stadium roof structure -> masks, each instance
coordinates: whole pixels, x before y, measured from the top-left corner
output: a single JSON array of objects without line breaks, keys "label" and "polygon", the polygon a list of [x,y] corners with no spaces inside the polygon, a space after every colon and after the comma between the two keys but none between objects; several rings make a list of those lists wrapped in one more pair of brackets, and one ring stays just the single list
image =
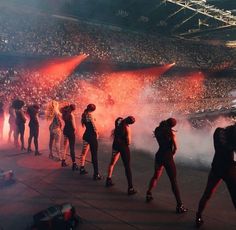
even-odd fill
[{"label": "stadium roof structure", "polygon": [[[194,17],[199,17],[198,20],[199,29],[194,29],[193,30],[189,29],[187,32],[181,33],[180,32],[179,36],[186,36],[199,34],[203,32],[209,31],[213,31],[229,29],[235,29],[236,27],[236,17],[233,13],[233,11],[229,10],[221,9],[212,4],[208,4],[207,0],[165,0],[162,2],[167,2],[178,5],[180,9],[173,13],[171,16],[177,13],[179,13],[183,10],[187,9],[193,12],[191,13],[193,14],[183,19],[183,20],[180,24],[176,25],[175,28],[179,28],[189,20],[190,20]],[[208,22],[210,23],[205,22],[209,19],[213,19],[212,23]],[[206,26],[202,30],[201,26]],[[204,17],[205,15],[205,20],[200,18]],[[206,29],[206,27],[210,27],[210,29]]]},{"label": "stadium roof structure", "polygon": [[[236,40],[236,0],[147,0],[118,0],[114,1],[106,0],[82,0],[78,1],[74,0],[70,0],[70,13],[74,14],[79,17],[86,18],[92,20],[100,21],[111,24],[134,30],[139,30],[151,33],[161,33],[170,36],[176,36],[186,38],[204,38],[226,40]],[[227,31],[226,33],[222,31]]]},{"label": "stadium roof structure", "polygon": [[13,0],[10,2],[20,3],[21,7],[25,5],[50,11],[53,14],[68,16],[83,20],[112,25],[135,31],[139,31],[153,34],[157,33],[169,36],[174,36],[184,38],[204,39],[213,40],[236,41],[236,0],[113,0],[115,1],[107,0],[49,0],[45,1],[39,0]]},{"label": "stadium roof structure", "polygon": [[206,16],[210,17],[222,22],[226,25],[232,26],[236,26],[236,16],[234,16],[230,10],[226,10],[220,9],[213,5],[210,5],[206,3],[206,0],[166,0],[164,1],[179,5],[180,7],[184,9],[186,8],[191,10],[196,13],[205,15]]}]

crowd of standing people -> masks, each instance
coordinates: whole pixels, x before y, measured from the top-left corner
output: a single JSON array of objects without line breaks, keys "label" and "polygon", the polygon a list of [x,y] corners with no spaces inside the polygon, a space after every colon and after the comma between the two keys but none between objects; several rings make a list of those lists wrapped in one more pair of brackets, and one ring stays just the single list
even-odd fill
[{"label": "crowd of standing people", "polygon": [[[163,35],[155,36],[149,34],[135,33],[131,31],[126,31],[121,28],[115,29],[111,27],[84,21],[77,21],[63,20],[51,17],[48,15],[42,15],[37,12],[24,12],[23,8],[14,10],[0,9],[1,18],[0,31],[1,29],[0,52],[7,53],[51,56],[72,56],[81,53],[89,53],[92,60],[120,62],[154,64],[162,64],[175,62],[179,66],[184,66],[196,68],[201,68],[224,69],[233,65],[234,55],[232,50],[222,45],[214,45],[204,44],[203,42],[191,41],[175,38],[163,37]],[[30,16],[31,20],[27,20]]]},{"label": "crowd of standing people", "polygon": [[[192,81],[190,75],[187,79],[185,76],[177,75],[175,76],[162,76],[158,78],[150,85],[148,89],[142,89],[147,94],[141,94],[139,104],[143,103],[154,104],[156,109],[155,114],[158,112],[163,113],[169,112],[174,113],[178,112],[186,115],[194,113],[204,112],[219,111],[222,109],[229,109],[233,106],[232,102],[235,98],[232,94],[235,90],[236,81],[235,77],[230,77],[226,76],[221,78],[213,77],[209,78],[206,76],[200,86],[198,81]],[[63,82],[54,82],[55,87],[51,87],[50,91],[44,90],[46,82],[40,82],[40,85],[37,84],[41,78],[47,78],[47,76],[38,76],[38,73],[33,73],[24,68],[17,68],[13,70],[14,74],[9,75],[10,69],[0,70],[0,85],[1,89],[0,96],[0,100],[9,103],[18,96],[17,92],[22,91],[21,96],[22,100],[24,100],[26,104],[30,104],[32,100],[42,107],[47,105],[52,99],[58,100],[75,101],[84,97],[85,87],[88,84],[97,89],[104,89],[103,82],[100,82],[101,79],[106,79],[106,75],[96,72],[87,72],[81,73],[77,72],[68,77]],[[99,97],[96,94],[96,100],[100,103],[105,104],[105,98]],[[149,77],[148,72],[145,76]],[[67,94],[69,90],[71,93]]]}]

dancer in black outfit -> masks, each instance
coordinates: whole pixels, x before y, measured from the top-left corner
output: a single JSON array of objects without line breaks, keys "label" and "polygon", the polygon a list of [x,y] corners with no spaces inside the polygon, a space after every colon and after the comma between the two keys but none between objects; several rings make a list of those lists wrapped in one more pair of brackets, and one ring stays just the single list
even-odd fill
[{"label": "dancer in black outfit", "polygon": [[215,154],[213,160],[211,169],[208,178],[207,184],[204,192],[200,200],[197,213],[196,214],[196,226],[199,227],[203,224],[202,212],[203,212],[209,200],[215,192],[217,187],[223,179],[226,184],[232,200],[233,204],[236,210],[236,163],[234,160],[234,156],[236,149],[236,124],[234,125],[228,126],[225,128],[217,128],[214,133],[213,138],[214,142]]},{"label": "dancer in black outfit", "polygon": [[135,118],[133,116],[129,116],[127,117],[121,121],[119,125],[117,125],[114,131],[114,139],[112,147],[113,150],[116,150],[117,154],[119,152],[121,156],[125,170],[126,178],[127,176],[128,188],[128,195],[132,195],[137,193],[133,186],[132,178],[132,174],[130,164],[130,151],[129,146],[131,142],[131,131],[129,125],[133,124],[135,122]]},{"label": "dancer in black outfit", "polygon": [[38,148],[38,144],[39,128],[39,122],[38,120],[39,106],[36,104],[30,106],[28,106],[27,111],[27,112],[30,118],[29,124],[30,134],[28,140],[28,147],[27,149],[28,153],[32,151],[31,148],[31,143],[33,138],[34,138],[35,154],[35,156],[42,155],[39,152]]},{"label": "dancer in black outfit", "polygon": [[76,164],[75,157],[75,139],[76,127],[75,118],[73,112],[76,108],[74,104],[71,104],[71,105],[63,107],[61,110],[62,115],[62,119],[63,119],[65,124],[63,129],[64,139],[64,146],[67,146],[67,142],[69,142],[70,154],[72,161],[72,169],[73,171],[78,170],[78,165]]},{"label": "dancer in black outfit", "polygon": [[[110,187],[114,185],[114,182],[113,184],[111,177],[112,179],[113,170],[115,165],[119,159],[120,157],[120,152],[115,149],[114,148],[112,145],[112,154],[110,163],[108,167],[108,170],[106,182],[106,187]],[[115,129],[117,129],[123,119],[122,117],[118,117],[117,119],[116,117],[115,124],[115,128],[112,132],[112,136],[114,139],[114,133]],[[114,146],[114,142],[113,140],[113,144]]]},{"label": "dancer in black outfit", "polygon": [[21,150],[25,150],[24,141],[25,124],[26,120],[25,115],[23,110],[24,102],[21,100],[17,99],[13,101],[12,105],[15,110],[16,120],[15,119],[16,127],[16,131],[14,137],[15,146],[18,147],[18,136],[20,135],[21,146]]},{"label": "dancer in black outfit", "polygon": [[101,180],[101,177],[98,170],[98,160],[97,156],[98,148],[98,142],[97,140],[98,136],[98,132],[95,124],[95,120],[91,113],[96,110],[96,106],[93,104],[89,104],[82,114],[81,121],[82,126],[85,126],[85,131],[83,135],[83,146],[80,158],[80,174],[87,174],[87,172],[84,167],[85,165],[85,160],[89,149],[89,147],[91,152],[92,160],[94,171],[93,179],[96,180]]},{"label": "dancer in black outfit", "polygon": [[176,124],[176,119],[172,118],[169,118],[169,119],[162,121],[159,126],[155,129],[154,134],[157,141],[159,145],[159,149],[158,150],[155,157],[155,168],[153,177],[151,179],[146,195],[146,201],[149,202],[153,199],[151,191],[153,189],[161,175],[164,167],[170,180],[172,188],[173,193],[174,193],[177,204],[176,209],[176,213],[183,213],[187,211],[187,210],[183,205],[181,200],[176,178],[176,168],[175,163],[173,157],[176,152],[177,148],[175,137],[175,136],[172,129]]}]

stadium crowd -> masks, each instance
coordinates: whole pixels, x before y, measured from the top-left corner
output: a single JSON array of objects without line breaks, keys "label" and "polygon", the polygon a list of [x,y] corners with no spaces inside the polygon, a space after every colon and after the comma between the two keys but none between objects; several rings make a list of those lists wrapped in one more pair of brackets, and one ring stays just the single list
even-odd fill
[{"label": "stadium crowd", "polygon": [[0,28],[1,32],[0,37],[0,52],[28,55],[27,54],[35,55],[58,56],[72,56],[81,53],[89,54],[91,60],[102,61],[111,60],[115,62],[123,62],[149,64],[160,64],[175,63],[179,66],[199,68],[224,69],[233,65],[233,53],[231,49],[218,45],[212,45],[196,42],[151,35],[125,31],[119,28],[106,26],[80,21],[75,22],[68,20],[55,18],[47,15],[33,15],[32,13],[8,12],[3,7],[0,11]]},{"label": "stadium crowd", "polygon": [[[3,8],[0,11],[0,53],[54,57],[63,56],[74,56],[80,53],[89,54],[89,59],[95,61],[112,61],[116,63],[122,62],[146,64],[166,64],[175,62],[176,66],[180,66],[201,69],[221,70],[233,66],[233,55],[230,49],[222,46],[212,46],[196,42],[137,33],[124,31],[118,28],[103,26],[92,23],[54,18],[48,15],[43,15],[17,11],[8,11]],[[228,93],[233,90],[236,83],[234,78],[205,78],[200,85],[198,81],[189,80],[183,76],[177,76],[163,77],[158,79],[150,86],[151,90],[145,97],[151,103],[168,103],[173,110],[172,112],[178,112],[186,114],[196,112],[200,112],[225,108],[230,108],[233,97]],[[14,69],[10,71],[3,68],[0,72],[1,101],[9,103],[15,98],[19,97],[27,103],[33,100],[40,105],[43,105],[52,99],[59,100],[76,101],[84,91],[81,88],[80,79],[87,81],[92,81],[100,77],[99,73],[90,72],[82,73],[73,73],[70,77],[66,76],[64,82],[61,82],[47,78],[49,81],[41,81],[39,86],[39,78],[45,78],[39,73],[30,71],[26,68]],[[46,90],[50,81],[53,86],[50,90]]]},{"label": "stadium crowd", "polygon": [[[159,112],[165,112],[171,108],[173,113],[180,113],[185,114],[225,109],[229,109],[232,105],[231,103],[234,98],[230,93],[236,84],[236,78],[205,78],[202,83],[185,80],[184,82],[182,77],[176,76],[167,77],[163,77],[157,78],[152,84],[148,86],[148,93],[144,95],[140,93],[140,101],[136,103],[143,103],[156,104],[157,106]],[[100,73],[89,72],[79,73],[77,72],[68,77],[63,81],[59,82],[55,81],[53,83],[54,86],[48,90],[48,81],[42,81],[38,85],[39,74],[36,72],[31,72],[24,69],[18,69],[9,74],[9,71],[5,70],[0,71],[0,76],[1,100],[10,104],[13,99],[20,98],[28,104],[33,102],[42,106],[52,99],[62,101],[71,101],[75,102],[83,98],[86,87],[82,82],[86,82],[96,89],[103,89],[102,82],[98,81],[106,76]],[[104,98],[97,99],[101,104],[105,104]],[[159,106],[162,104],[167,106]],[[163,111],[159,111],[162,107]]]}]

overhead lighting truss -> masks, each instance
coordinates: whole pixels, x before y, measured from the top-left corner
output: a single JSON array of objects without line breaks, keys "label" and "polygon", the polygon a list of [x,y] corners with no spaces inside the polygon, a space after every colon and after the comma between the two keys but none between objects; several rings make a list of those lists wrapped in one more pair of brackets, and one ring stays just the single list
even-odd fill
[{"label": "overhead lighting truss", "polygon": [[185,8],[196,12],[196,13],[204,15],[219,21],[223,22],[225,25],[230,26],[236,26],[236,16],[232,15],[231,11],[227,10],[223,10],[215,7],[216,6],[206,4],[206,0],[165,0],[162,2],[169,2],[180,6],[183,8]]}]

